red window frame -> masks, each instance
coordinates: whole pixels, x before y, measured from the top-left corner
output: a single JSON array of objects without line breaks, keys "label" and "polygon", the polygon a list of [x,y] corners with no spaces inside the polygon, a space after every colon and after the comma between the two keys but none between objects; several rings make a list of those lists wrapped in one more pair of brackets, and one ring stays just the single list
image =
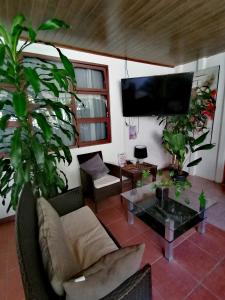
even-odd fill
[{"label": "red window frame", "polygon": [[108,66],[104,65],[88,63],[73,61],[72,62],[76,70],[76,67],[89,69],[101,71],[103,75],[103,89],[83,88],[81,88],[77,87],[76,92],[77,90],[77,94],[91,94],[102,95],[106,98],[107,104],[107,112],[106,117],[92,118],[78,118],[77,116],[77,121],[78,133],[80,128],[80,124],[85,123],[106,123],[106,127],[107,133],[106,139],[94,141],[88,141],[86,142],[80,141],[79,136],[77,142],[79,147],[80,145],[81,147],[86,146],[95,145],[109,143],[111,142],[111,130],[110,109],[109,89],[109,85]]},{"label": "red window frame", "polygon": [[[93,141],[82,142],[78,136],[75,144],[70,146],[70,148],[87,146],[103,144],[110,143],[111,141],[111,129],[110,108],[109,85],[108,65],[92,63],[83,62],[75,60],[69,60],[73,65],[76,71],[76,67],[90,69],[94,70],[98,70],[102,72],[104,77],[103,82],[104,89],[82,88],[76,87],[76,94],[89,94],[104,95],[106,99],[107,103],[107,114],[105,118],[80,118],[76,117],[76,120],[74,120],[74,125],[76,126],[78,133],[80,130],[80,124],[85,123],[106,123],[107,134],[106,139],[99,140]],[[55,57],[44,55],[34,53],[30,53],[24,52],[23,55],[25,58],[26,56],[33,57],[39,57],[47,60],[54,61],[59,61],[59,59]],[[77,117],[76,111],[76,101],[72,95],[72,100],[70,105],[68,105],[72,110],[75,114]]]}]

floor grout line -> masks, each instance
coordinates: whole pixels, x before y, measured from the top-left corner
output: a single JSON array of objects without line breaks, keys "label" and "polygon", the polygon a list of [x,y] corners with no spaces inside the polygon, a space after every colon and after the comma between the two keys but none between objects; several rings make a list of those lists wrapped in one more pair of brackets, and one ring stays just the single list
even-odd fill
[{"label": "floor grout line", "polygon": [[222,298],[218,297],[215,293],[202,283],[201,286],[205,288],[207,290],[214,296],[219,300],[224,300]]},{"label": "floor grout line", "polygon": [[[212,258],[215,260],[216,260],[218,259],[214,257],[216,256],[214,256],[205,249],[198,245],[198,244],[191,240],[188,240],[198,248],[207,254]],[[219,261],[217,261],[217,263],[221,261],[225,258],[225,253],[224,256],[222,258],[221,257]]]}]

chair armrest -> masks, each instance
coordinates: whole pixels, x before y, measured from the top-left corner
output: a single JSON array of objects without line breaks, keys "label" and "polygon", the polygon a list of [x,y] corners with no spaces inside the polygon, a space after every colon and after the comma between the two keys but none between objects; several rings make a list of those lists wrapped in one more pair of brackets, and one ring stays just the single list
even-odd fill
[{"label": "chair armrest", "polygon": [[144,266],[144,267],[129,278],[117,288],[112,292],[100,300],[112,300],[116,299],[127,300],[151,300],[152,298],[152,294],[151,273],[151,268],[148,264]]},{"label": "chair armrest", "polygon": [[110,163],[106,163],[104,162],[106,166],[107,166],[110,171],[109,174],[115,176],[119,178],[121,177],[121,170],[120,166]]},{"label": "chair armrest", "polygon": [[82,194],[81,188],[79,187],[77,187],[59,195],[53,198],[49,199],[50,204],[54,207],[60,216],[62,216],[80,208],[83,206],[84,206],[84,200]]}]

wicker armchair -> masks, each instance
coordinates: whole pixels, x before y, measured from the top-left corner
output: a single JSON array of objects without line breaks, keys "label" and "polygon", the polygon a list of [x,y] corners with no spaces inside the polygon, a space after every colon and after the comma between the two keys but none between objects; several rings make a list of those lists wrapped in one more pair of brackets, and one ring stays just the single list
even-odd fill
[{"label": "wicker armchair", "polygon": [[[121,171],[119,166],[113,164],[107,163],[104,164],[108,167],[109,171],[110,169],[109,175],[111,175],[118,178],[120,180],[116,183],[110,184],[106,186],[100,188],[96,188],[94,182],[94,181],[90,175],[84,171],[85,170],[80,169],[81,183],[83,192],[83,196],[86,197],[90,198],[94,201],[95,205],[95,211],[97,214],[98,208],[98,202],[108,197],[120,194],[122,192]],[[102,153],[103,152],[99,151],[98,152],[94,152],[80,155],[77,155],[78,161],[80,165],[84,162],[85,162],[97,154],[102,158]]]},{"label": "wicker armchair", "polygon": [[[36,200],[32,193],[29,185],[24,188],[24,189],[19,202],[16,215],[16,225],[17,251],[22,279],[26,300],[59,300],[66,298],[57,296],[51,287],[42,263],[42,259],[38,239],[38,224],[36,212]],[[104,298],[104,300],[114,300],[118,299],[125,300],[147,300],[151,299],[151,270],[149,265],[146,265],[145,267],[126,280],[124,283]],[[52,206],[56,209],[60,216],[64,215],[83,206],[83,200],[80,188],[76,188],[66,193],[58,196],[53,199],[49,200]]]}]

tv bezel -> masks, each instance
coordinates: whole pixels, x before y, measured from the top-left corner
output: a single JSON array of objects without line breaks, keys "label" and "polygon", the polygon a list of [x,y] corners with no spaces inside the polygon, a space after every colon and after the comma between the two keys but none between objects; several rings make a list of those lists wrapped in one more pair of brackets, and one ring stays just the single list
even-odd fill
[{"label": "tv bezel", "polygon": [[125,114],[124,111],[124,104],[123,93],[122,82],[126,80],[142,78],[160,77],[164,77],[166,76],[171,77],[176,75],[176,76],[180,74],[181,75],[192,75],[192,82],[193,84],[193,78],[194,72],[184,72],[180,73],[164,74],[157,75],[145,76],[134,77],[124,78],[121,79],[121,87],[122,105],[122,113],[124,117],[139,117],[158,116],[168,116],[183,115],[187,114],[189,110],[190,106],[191,93],[192,89],[192,84],[191,85],[189,102],[187,107],[187,111],[183,113],[172,114],[170,113],[162,112],[164,113],[156,112],[146,113],[140,114],[140,112],[137,113],[136,114],[134,110],[134,114]]}]

